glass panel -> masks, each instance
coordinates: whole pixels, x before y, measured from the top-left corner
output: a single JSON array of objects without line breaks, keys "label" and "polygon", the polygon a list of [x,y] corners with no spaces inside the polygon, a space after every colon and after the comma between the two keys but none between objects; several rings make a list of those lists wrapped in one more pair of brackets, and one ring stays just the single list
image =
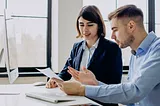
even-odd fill
[{"label": "glass panel", "polygon": [[148,32],[148,23],[145,23],[144,26],[146,31]]},{"label": "glass panel", "polygon": [[17,45],[18,57],[18,61],[19,67],[45,67],[46,65],[46,47],[47,27],[47,19],[33,19],[27,18],[14,18],[15,26],[15,30]]},{"label": "glass panel", "polygon": [[111,39],[111,26],[110,22],[105,21],[106,29],[106,37],[104,37],[110,40],[114,41],[115,40]]},{"label": "glass panel", "polygon": [[155,0],[155,23],[159,23],[160,25],[160,8],[159,3],[160,5],[160,0]]},{"label": "glass panel", "polygon": [[160,3],[160,1],[159,0],[155,0],[155,29],[156,35],[160,37],[160,6],[157,4]]},{"label": "glass panel", "polygon": [[155,30],[157,36],[160,37],[160,24],[157,24]]},{"label": "glass panel", "polygon": [[[5,32],[4,25],[4,18],[2,17],[0,17],[0,53],[3,47],[4,49],[4,32],[5,34],[4,30]],[[4,67],[5,65],[4,61],[5,57],[4,59],[4,54],[3,52],[2,59],[0,62],[0,67]]]},{"label": "glass panel", "polygon": [[10,11],[11,9],[14,15],[22,15],[37,16],[47,16],[47,1],[49,0],[8,0],[8,8]]},{"label": "glass panel", "polygon": [[[16,17],[14,17],[10,20],[8,21],[9,23],[7,24],[8,30],[8,34],[10,34],[12,36],[14,33],[16,38],[17,53],[18,65],[20,67],[46,67],[47,65],[47,58],[46,60],[47,55],[46,51],[47,29],[47,18],[40,18],[41,17],[47,17],[48,0],[0,0],[0,51],[4,46],[4,20],[2,14],[3,16],[5,5],[5,3],[8,3],[7,6],[8,11],[7,14],[12,15],[26,16],[30,16],[33,18]],[[4,67],[5,66],[4,61],[4,55],[0,64],[0,67]],[[35,16],[40,17],[38,18],[34,18],[33,17]],[[9,57],[12,58],[16,56],[14,56]]]},{"label": "glass panel", "polygon": [[0,0],[0,14],[1,16],[4,12],[5,4],[5,0]]},{"label": "glass panel", "polygon": [[[115,3],[116,5],[116,0],[99,0],[101,1],[97,0],[83,0],[83,4],[84,6],[87,5],[93,5],[97,6],[100,10],[100,11],[102,14],[104,20],[108,20],[108,14],[116,8]],[[112,4],[114,5],[111,5]]]}]

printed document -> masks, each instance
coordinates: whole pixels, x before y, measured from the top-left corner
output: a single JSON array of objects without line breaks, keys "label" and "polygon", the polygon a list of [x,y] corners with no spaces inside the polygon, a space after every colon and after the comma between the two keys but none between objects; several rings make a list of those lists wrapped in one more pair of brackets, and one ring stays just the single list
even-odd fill
[{"label": "printed document", "polygon": [[54,71],[53,71],[49,68],[45,68],[47,69],[36,69],[45,75],[50,78],[55,78],[61,80],[62,80],[59,76],[54,73]]}]

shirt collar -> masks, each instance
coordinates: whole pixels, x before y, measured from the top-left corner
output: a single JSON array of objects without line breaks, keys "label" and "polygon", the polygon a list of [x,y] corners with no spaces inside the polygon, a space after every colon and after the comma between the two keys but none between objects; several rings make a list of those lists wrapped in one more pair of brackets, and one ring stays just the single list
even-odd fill
[{"label": "shirt collar", "polygon": [[141,43],[136,52],[136,54],[141,54],[139,53],[144,52],[148,50],[150,45],[151,45],[154,40],[155,40],[156,36],[153,31],[149,33],[146,37]]},{"label": "shirt collar", "polygon": [[[93,44],[91,48],[95,48],[95,50],[98,46],[100,38],[98,38],[94,45]],[[83,45],[83,50],[87,49],[88,48],[86,44],[86,41],[84,41],[82,45]]]}]

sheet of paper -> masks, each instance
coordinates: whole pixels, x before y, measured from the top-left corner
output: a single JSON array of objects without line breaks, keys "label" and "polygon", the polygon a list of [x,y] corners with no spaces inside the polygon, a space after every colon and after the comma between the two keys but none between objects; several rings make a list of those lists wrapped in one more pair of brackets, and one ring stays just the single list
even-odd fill
[{"label": "sheet of paper", "polygon": [[62,80],[59,76],[54,73],[50,68],[45,68],[47,69],[36,69],[45,75],[50,78],[55,78],[61,80]]}]

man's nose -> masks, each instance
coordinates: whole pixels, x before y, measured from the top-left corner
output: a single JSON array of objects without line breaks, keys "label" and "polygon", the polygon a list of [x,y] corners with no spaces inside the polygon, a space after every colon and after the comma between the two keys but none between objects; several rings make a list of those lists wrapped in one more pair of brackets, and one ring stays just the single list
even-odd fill
[{"label": "man's nose", "polygon": [[116,37],[114,33],[112,31],[111,39],[115,39]]}]

